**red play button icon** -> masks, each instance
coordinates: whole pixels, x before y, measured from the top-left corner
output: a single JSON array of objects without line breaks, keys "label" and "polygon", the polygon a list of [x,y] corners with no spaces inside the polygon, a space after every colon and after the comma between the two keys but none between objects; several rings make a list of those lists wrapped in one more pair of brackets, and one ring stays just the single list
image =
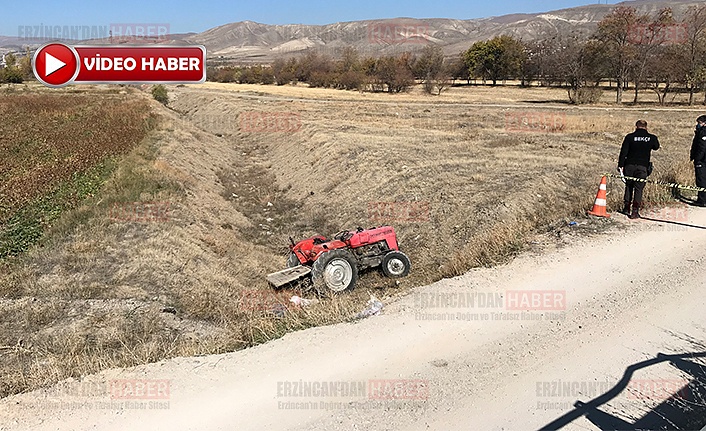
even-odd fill
[{"label": "red play button icon", "polygon": [[79,59],[78,55],[74,49],[63,44],[57,43],[50,43],[42,47],[35,52],[33,59],[33,71],[36,78],[45,85],[52,87],[60,87],[68,84],[75,79],[79,72]]}]

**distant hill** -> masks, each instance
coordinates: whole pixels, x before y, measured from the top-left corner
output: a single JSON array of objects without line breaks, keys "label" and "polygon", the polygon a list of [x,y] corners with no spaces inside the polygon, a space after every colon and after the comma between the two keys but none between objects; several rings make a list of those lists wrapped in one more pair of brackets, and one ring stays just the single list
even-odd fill
[{"label": "distant hill", "polygon": [[[295,55],[314,49],[336,56],[345,46],[354,46],[360,53],[379,55],[414,49],[428,43],[440,44],[447,55],[454,55],[480,40],[486,40],[498,35],[507,34],[526,41],[536,40],[576,32],[587,35],[593,32],[601,19],[617,5],[595,4],[537,14],[515,14],[486,18],[466,20],[437,18],[420,20],[408,18],[385,20],[343,22],[326,25],[270,25],[247,21],[222,25],[186,38],[186,42],[206,45],[210,57],[221,57],[241,61],[269,61],[281,54]],[[691,6],[702,5],[704,1],[674,1],[636,0],[618,4],[635,7],[641,12],[654,15],[663,8],[671,7],[679,20]],[[385,31],[397,27],[405,34],[391,35]],[[413,29],[418,29],[415,36]]]},{"label": "distant hill", "polygon": [[[447,55],[454,55],[466,49],[474,42],[488,39],[501,34],[508,34],[526,41],[538,40],[574,32],[587,35],[594,31],[598,22],[617,5],[594,4],[536,14],[513,14],[495,17],[466,20],[437,18],[420,20],[411,18],[342,22],[325,25],[270,25],[247,21],[227,24],[194,34],[170,35],[168,43],[180,43],[199,44],[206,46],[209,57],[241,62],[268,62],[281,55],[300,55],[310,50],[317,50],[336,57],[344,47],[351,46],[363,54],[380,55],[418,49],[428,43],[440,44]],[[674,1],[654,0],[623,1],[620,5],[635,7],[641,12],[653,15],[662,8],[671,7],[679,20],[691,6],[702,5],[703,1],[678,0]],[[36,46],[46,41],[30,40],[0,36],[0,52],[9,49],[21,50],[26,45]],[[108,40],[92,40],[85,43],[108,43]]]}]

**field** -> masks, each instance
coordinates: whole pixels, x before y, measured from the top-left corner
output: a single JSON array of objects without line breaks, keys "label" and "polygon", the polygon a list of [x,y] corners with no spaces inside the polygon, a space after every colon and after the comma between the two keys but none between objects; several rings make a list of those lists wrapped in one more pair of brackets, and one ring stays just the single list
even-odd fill
[{"label": "field", "polygon": [[96,98],[85,94],[65,93],[61,94],[6,93],[0,100],[0,114],[4,120],[0,125],[0,152],[3,156],[0,168],[0,222],[5,226],[0,231],[0,258],[18,254],[34,243],[64,207],[69,208],[95,191],[99,182],[109,172],[112,157],[125,153],[144,138],[149,127],[145,103],[131,99],[125,94],[106,92]]},{"label": "field", "polygon": [[[0,397],[102,369],[156,361],[162,358],[224,352],[267,341],[292,330],[347,320],[363,308],[371,293],[385,302],[414,286],[464,273],[468,268],[504,263],[542,233],[560,239],[571,221],[587,221],[578,228],[589,235],[618,220],[586,220],[584,214],[591,207],[602,172],[614,171],[622,136],[633,130],[636,119],[645,118],[664,146],[655,156],[655,178],[693,184],[688,154],[696,111],[684,108],[661,109],[652,104],[635,107],[566,105],[563,90],[503,88],[454,87],[438,98],[415,91],[400,96],[302,88],[207,83],[199,86],[171,87],[169,110],[135,88],[118,95],[98,87],[85,94],[61,94],[61,100],[75,96],[85,111],[52,102],[55,93],[30,86],[29,95],[4,95],[1,109],[24,113],[2,127],[5,134],[24,130],[21,141],[4,141],[20,155],[0,167],[4,184],[33,184],[22,177],[37,178],[38,171],[23,171],[37,156],[57,180],[26,188],[4,186],[2,196],[14,196],[4,221],[57,188],[75,172],[97,166],[99,160],[110,159],[113,167],[95,178],[99,186],[65,209],[49,227],[40,247],[2,263],[0,276]],[[293,292],[273,292],[265,282],[265,274],[283,268],[289,239],[385,223],[392,224],[413,264],[413,275],[396,283],[373,272],[365,275],[354,292],[301,310],[287,303]],[[69,137],[80,119],[86,137],[70,147],[58,139],[42,141],[57,130]],[[665,189],[649,185],[646,198],[654,206],[672,201]],[[613,180],[609,185],[609,208],[616,211],[622,200],[622,184]],[[58,153],[66,160],[88,160],[87,164],[54,163],[45,155]],[[65,129],[48,127],[42,118],[67,118]],[[26,97],[36,104],[2,105],[7,98]],[[16,142],[39,142],[39,152]]]}]

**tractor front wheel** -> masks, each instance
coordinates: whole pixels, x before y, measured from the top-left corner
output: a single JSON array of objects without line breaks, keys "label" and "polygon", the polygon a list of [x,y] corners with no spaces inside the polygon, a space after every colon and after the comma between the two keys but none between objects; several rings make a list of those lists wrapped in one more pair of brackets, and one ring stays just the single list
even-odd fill
[{"label": "tractor front wheel", "polygon": [[391,251],[384,256],[381,264],[382,270],[385,276],[393,278],[398,278],[405,277],[409,274],[411,267],[410,259],[403,253],[398,251]]},{"label": "tractor front wheel", "polygon": [[287,260],[286,267],[289,268],[293,268],[297,266],[302,265],[301,264],[297,256],[293,251],[289,256]]},{"label": "tractor front wheel", "polygon": [[358,270],[355,258],[346,250],[339,249],[322,253],[314,263],[312,267],[312,281],[315,289],[321,292],[327,289],[335,293],[339,293],[352,290],[354,287],[358,278]]}]

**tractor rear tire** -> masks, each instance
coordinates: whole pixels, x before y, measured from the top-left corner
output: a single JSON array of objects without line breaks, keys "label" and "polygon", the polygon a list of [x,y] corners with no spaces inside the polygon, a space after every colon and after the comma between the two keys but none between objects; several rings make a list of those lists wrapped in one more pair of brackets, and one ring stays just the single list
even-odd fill
[{"label": "tractor rear tire", "polygon": [[312,267],[311,277],[314,287],[318,292],[322,293],[327,290],[335,294],[353,290],[358,278],[358,269],[356,260],[350,252],[342,249],[338,249],[322,253],[314,263]]},{"label": "tractor rear tire", "polygon": [[302,265],[301,264],[298,258],[295,253],[290,253],[290,254],[287,260],[286,267],[289,268],[293,268],[297,266]]},{"label": "tractor rear tire", "polygon": [[400,278],[405,277],[409,274],[411,267],[411,261],[405,254],[399,251],[391,251],[384,256],[381,263],[381,267],[384,275],[391,278]]}]

